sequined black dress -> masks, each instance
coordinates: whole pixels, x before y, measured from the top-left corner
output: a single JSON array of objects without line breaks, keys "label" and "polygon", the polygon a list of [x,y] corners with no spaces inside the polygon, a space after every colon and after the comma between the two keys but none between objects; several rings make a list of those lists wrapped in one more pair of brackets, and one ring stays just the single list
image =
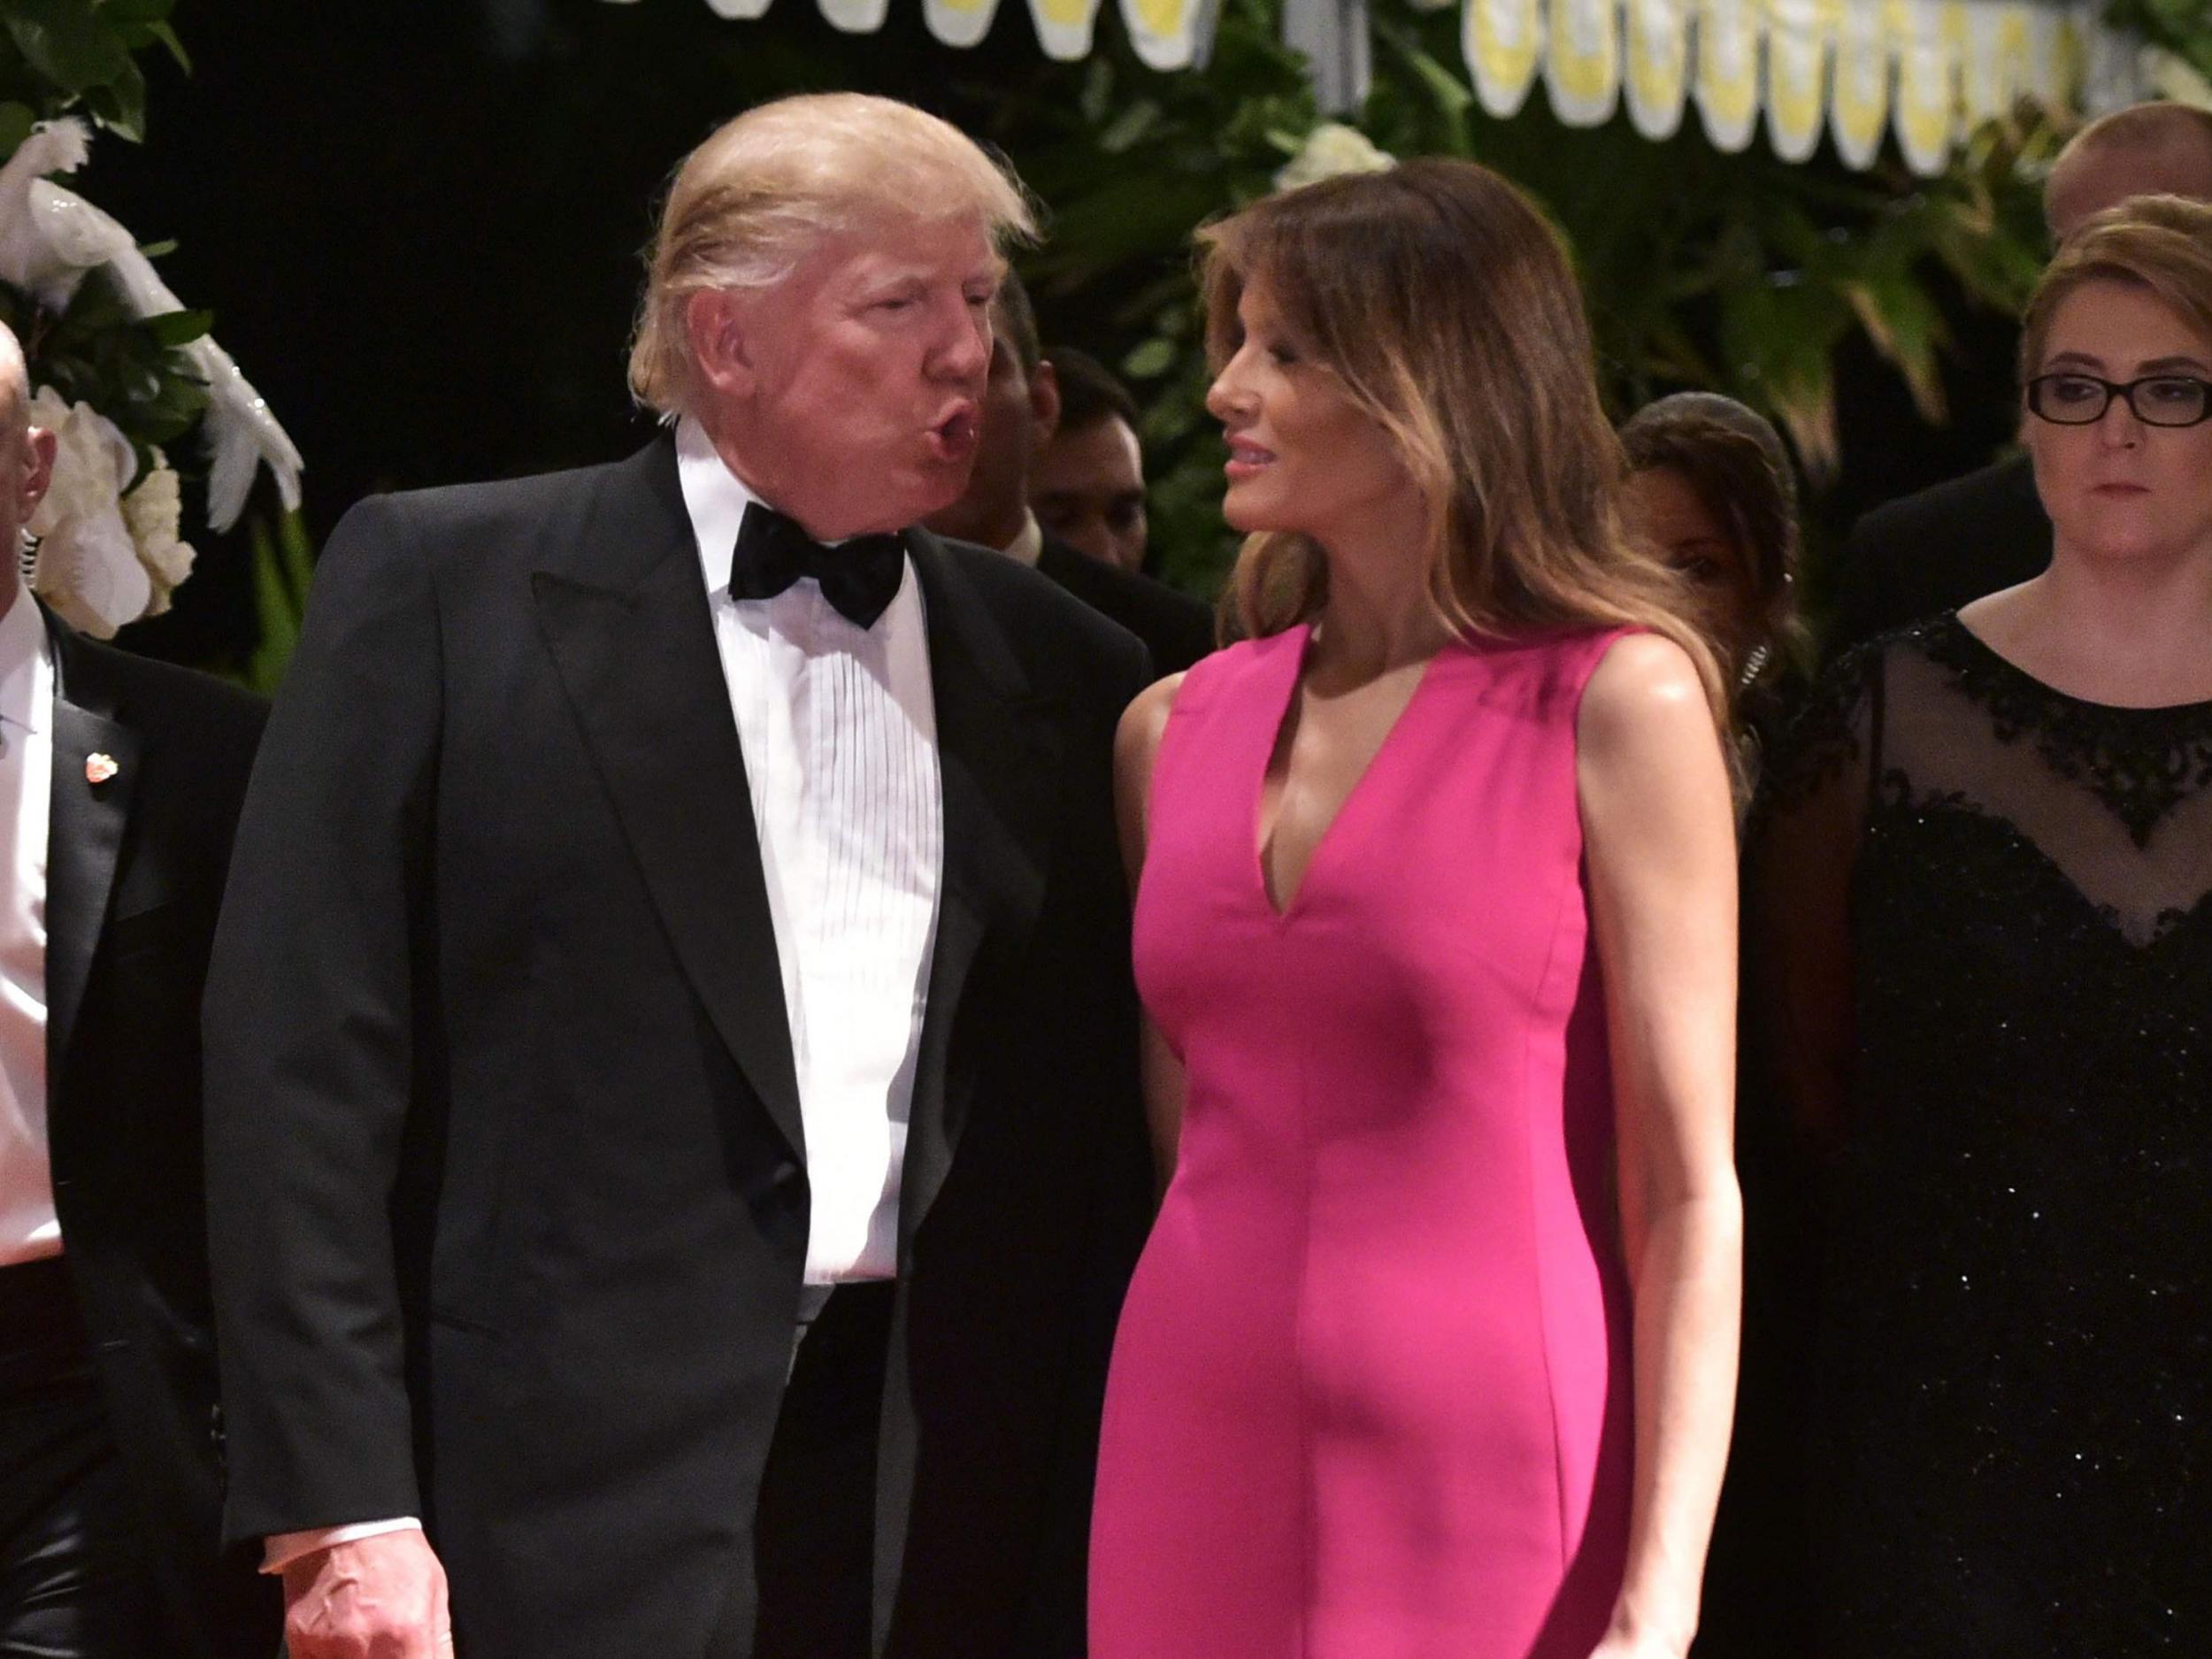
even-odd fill
[{"label": "sequined black dress", "polygon": [[1824,1659],[2082,1659],[2212,1652],[2212,703],[2136,710],[2078,702],[2032,680],[1948,616],[1855,652],[1832,672],[1772,764],[1750,832],[1747,889],[1747,1018],[1807,1156],[1822,1224],[1806,1264],[1809,1650]]}]

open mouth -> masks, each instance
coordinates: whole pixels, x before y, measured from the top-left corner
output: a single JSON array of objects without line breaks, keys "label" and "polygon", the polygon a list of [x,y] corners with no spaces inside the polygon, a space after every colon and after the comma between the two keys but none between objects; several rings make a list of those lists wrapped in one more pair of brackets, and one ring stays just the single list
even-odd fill
[{"label": "open mouth", "polygon": [[973,449],[979,434],[979,411],[975,404],[964,403],[958,405],[930,429],[936,446],[948,456],[959,456]]}]

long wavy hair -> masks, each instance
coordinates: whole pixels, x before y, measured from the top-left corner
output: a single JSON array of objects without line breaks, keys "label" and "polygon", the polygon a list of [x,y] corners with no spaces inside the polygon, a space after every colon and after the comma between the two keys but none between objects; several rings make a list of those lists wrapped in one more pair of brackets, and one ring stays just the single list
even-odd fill
[{"label": "long wavy hair", "polygon": [[[1694,622],[1696,597],[1686,581],[1638,548],[1624,532],[1617,503],[1626,466],[1596,388],[1594,349],[1577,283],[1559,240],[1532,205],[1499,175],[1472,162],[1420,158],[1380,172],[1333,178],[1264,199],[1200,231],[1210,357],[1222,365],[1241,342],[1237,305],[1247,284],[1261,283],[1302,346],[1384,429],[1429,507],[1425,583],[1437,615],[1457,634],[1509,638],[1541,631],[1637,626],[1676,641],[1695,664],[1719,730],[1727,730],[1729,697],[1716,656]],[[1279,530],[1247,538],[1233,580],[1240,627],[1253,638],[1281,632],[1319,614],[1328,595],[1322,550],[1307,536]]]}]

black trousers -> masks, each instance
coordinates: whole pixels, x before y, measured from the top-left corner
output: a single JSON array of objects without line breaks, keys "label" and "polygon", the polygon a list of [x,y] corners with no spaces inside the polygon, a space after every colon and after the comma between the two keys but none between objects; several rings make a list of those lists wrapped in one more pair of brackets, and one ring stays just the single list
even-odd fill
[{"label": "black trousers", "polygon": [[894,1287],[887,1283],[840,1286],[800,1337],[764,1477],[756,1526],[757,1606],[749,1619],[733,1597],[733,1617],[710,1650],[713,1659],[867,1659],[871,1637],[877,1448]]},{"label": "black trousers", "polygon": [[62,1262],[57,1259],[0,1267],[0,1659],[145,1659],[172,1652],[153,1580],[139,1556],[139,1522],[109,1430],[86,1337]]}]

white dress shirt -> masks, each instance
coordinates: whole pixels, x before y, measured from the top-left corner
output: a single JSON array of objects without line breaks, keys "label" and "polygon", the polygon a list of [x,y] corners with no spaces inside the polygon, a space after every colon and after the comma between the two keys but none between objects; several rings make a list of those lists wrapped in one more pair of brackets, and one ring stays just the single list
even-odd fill
[{"label": "white dress shirt", "polygon": [[46,889],[52,768],[53,664],[42,618],[20,583],[0,621],[0,856],[7,857],[10,879],[0,910],[0,1266],[53,1256],[62,1249],[49,1159],[47,1096]]},{"label": "white dress shirt", "polygon": [[753,492],[725,464],[701,427],[687,419],[676,432],[680,488],[695,534],[749,784],[781,974],[803,1124],[811,1207],[805,1279],[814,1286],[894,1277],[902,1167],[939,904],[943,844],[941,787],[922,598],[910,559],[891,606],[864,631],[841,614],[807,578],[772,599],[735,601],[727,590],[738,530]]},{"label": "white dress shirt", "polygon": [[1025,511],[1023,528],[1014,540],[1002,550],[1018,562],[1033,568],[1039,564],[1043,546],[1043,533],[1040,523],[1033,511]]}]

